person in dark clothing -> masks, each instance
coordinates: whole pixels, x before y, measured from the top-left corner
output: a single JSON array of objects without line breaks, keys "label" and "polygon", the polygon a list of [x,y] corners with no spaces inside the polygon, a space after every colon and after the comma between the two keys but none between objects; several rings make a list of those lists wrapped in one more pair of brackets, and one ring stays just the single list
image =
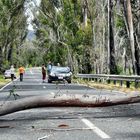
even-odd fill
[{"label": "person in dark clothing", "polygon": [[42,80],[44,81],[42,81],[44,84],[46,77],[46,68],[44,64],[42,64]]}]

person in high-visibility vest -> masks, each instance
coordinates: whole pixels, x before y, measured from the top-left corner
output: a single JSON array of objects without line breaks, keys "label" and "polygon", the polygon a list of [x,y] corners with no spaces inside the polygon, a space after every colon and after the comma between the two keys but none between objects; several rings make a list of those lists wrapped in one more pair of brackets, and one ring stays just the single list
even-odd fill
[{"label": "person in high-visibility vest", "polygon": [[19,69],[20,79],[20,81],[23,81],[23,75],[25,72],[24,66],[23,68],[22,65]]}]

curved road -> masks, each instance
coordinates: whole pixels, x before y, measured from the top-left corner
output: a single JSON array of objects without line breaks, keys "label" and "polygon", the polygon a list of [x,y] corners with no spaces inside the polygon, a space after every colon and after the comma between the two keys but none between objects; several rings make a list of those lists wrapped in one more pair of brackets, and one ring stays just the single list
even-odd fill
[{"label": "curved road", "polygon": [[[140,105],[138,102],[137,104],[121,105],[109,107],[87,108],[61,107],[56,107],[33,109],[18,112],[4,116],[0,117],[0,140],[100,140],[104,139],[115,140],[140,140]],[[39,68],[34,68],[27,70],[24,76],[24,81],[20,82],[18,79],[12,83],[11,83],[0,89],[0,102],[1,104],[8,100],[14,100],[14,97],[8,97],[11,89],[15,88],[15,93],[19,95],[18,99],[19,98],[23,98],[31,96],[36,96],[41,95],[50,94],[54,96],[59,96],[62,94],[82,94],[86,96],[90,95],[112,97],[118,97],[127,96],[123,93],[115,91],[103,90],[99,90],[81,85],[72,83],[73,84],[62,83],[56,84],[54,83],[50,84],[46,83],[42,83],[41,78],[41,72]]]}]

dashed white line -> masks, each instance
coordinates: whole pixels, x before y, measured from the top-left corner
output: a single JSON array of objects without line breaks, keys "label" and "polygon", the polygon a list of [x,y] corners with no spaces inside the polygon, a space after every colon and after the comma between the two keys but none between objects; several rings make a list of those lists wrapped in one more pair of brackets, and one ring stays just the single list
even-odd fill
[{"label": "dashed white line", "polygon": [[33,73],[31,69],[30,68],[30,72],[33,76]]},{"label": "dashed white line", "polygon": [[100,129],[97,127],[92,123],[88,120],[83,118],[83,119],[80,120],[95,132],[95,133],[103,139],[110,139],[110,136],[108,135]]},{"label": "dashed white line", "polygon": [[38,140],[42,140],[48,138],[50,136],[45,135],[47,136],[44,136],[40,138],[38,138]]},{"label": "dashed white line", "polygon": [[50,94],[54,96],[56,94],[54,92],[50,92]]}]

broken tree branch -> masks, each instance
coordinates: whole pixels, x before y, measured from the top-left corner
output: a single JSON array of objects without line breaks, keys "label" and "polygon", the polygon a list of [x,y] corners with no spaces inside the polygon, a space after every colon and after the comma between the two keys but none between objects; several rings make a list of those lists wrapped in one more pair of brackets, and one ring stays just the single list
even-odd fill
[{"label": "broken tree branch", "polygon": [[75,95],[73,98],[73,95],[69,95],[63,94],[65,95],[58,96],[56,97],[48,95],[46,96],[37,96],[20,99],[13,101],[8,102],[8,101],[0,107],[0,116],[6,115],[12,113],[23,110],[35,108],[46,107],[101,107],[117,105],[123,104],[127,104],[140,102],[140,97],[139,95],[129,96],[120,97],[116,98],[112,97],[108,98],[105,96],[100,97],[96,96],[92,96],[90,95],[87,97],[85,97],[81,95]]}]

